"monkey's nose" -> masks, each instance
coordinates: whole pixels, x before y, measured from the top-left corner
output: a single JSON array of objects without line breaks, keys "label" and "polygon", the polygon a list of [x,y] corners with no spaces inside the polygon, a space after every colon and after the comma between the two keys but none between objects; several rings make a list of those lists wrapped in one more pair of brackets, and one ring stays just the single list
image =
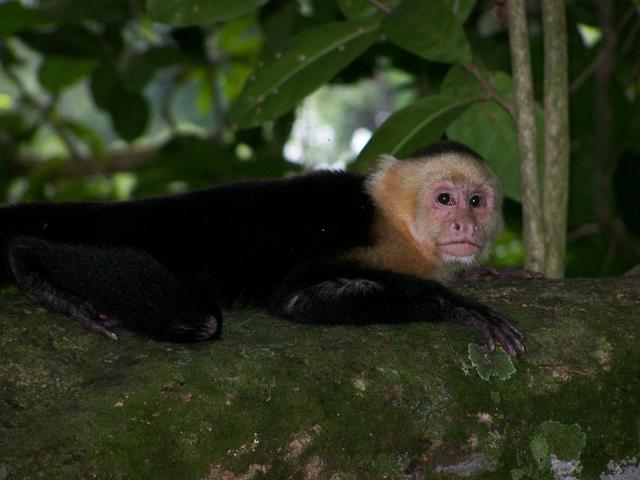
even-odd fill
[{"label": "monkey's nose", "polygon": [[479,229],[479,226],[475,222],[471,221],[461,220],[451,221],[451,231],[459,234],[471,236],[475,235]]}]

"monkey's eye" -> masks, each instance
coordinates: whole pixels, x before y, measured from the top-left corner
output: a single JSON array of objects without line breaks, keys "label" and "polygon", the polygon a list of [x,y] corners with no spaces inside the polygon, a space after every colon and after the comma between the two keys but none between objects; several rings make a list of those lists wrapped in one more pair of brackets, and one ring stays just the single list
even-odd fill
[{"label": "monkey's eye", "polygon": [[451,203],[451,195],[448,193],[442,193],[438,195],[437,201],[443,205],[450,205]]},{"label": "monkey's eye", "polygon": [[481,197],[477,195],[473,195],[469,200],[469,204],[471,208],[476,208],[480,206],[481,202]]}]

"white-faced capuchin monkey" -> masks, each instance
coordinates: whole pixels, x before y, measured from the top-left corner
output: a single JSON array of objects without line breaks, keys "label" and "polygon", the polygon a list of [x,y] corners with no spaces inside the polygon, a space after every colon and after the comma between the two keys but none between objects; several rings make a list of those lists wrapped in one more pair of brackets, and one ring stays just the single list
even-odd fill
[{"label": "white-faced capuchin monkey", "polygon": [[522,334],[515,324],[482,304],[455,294],[440,282],[484,258],[502,227],[500,184],[483,159],[467,147],[451,141],[441,141],[402,161],[387,156],[377,170],[365,176],[342,172],[316,172],[284,180],[231,184],[179,195],[111,203],[40,203],[0,207],[0,245],[5,256],[0,259],[0,269],[11,270],[19,288],[34,300],[76,319],[116,340],[115,326],[119,325],[159,340],[186,341],[203,340],[219,335],[222,317],[218,305],[243,302],[297,322],[316,324],[360,324],[458,320],[475,328],[492,351],[497,340],[511,356],[524,351]]}]

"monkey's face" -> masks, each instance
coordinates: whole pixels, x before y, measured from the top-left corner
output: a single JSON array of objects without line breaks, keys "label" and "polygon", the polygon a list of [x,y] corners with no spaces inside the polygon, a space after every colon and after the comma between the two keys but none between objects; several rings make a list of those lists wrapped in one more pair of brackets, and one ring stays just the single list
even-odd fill
[{"label": "monkey's face", "polygon": [[495,194],[487,184],[470,184],[466,182],[456,182],[449,179],[433,183],[428,189],[424,198],[425,203],[426,217],[431,218],[433,240],[443,259],[449,261],[471,262],[486,251],[489,241],[487,228],[495,215]]},{"label": "monkey's face", "polygon": [[501,199],[502,195],[498,180],[486,164],[465,156],[453,155],[431,159],[423,164],[423,185],[419,192],[411,233],[421,245],[424,252],[430,251],[433,259],[448,263],[469,264],[482,259],[489,253],[489,248],[502,229]]},{"label": "monkey's face", "polygon": [[489,251],[490,246],[502,230],[502,216],[501,212],[502,196],[499,181],[485,162],[468,155],[452,152],[427,157],[399,161],[391,157],[386,157],[381,169],[368,180],[368,188],[376,202],[385,213],[389,221],[418,249],[422,256],[434,267],[444,263],[467,264],[481,260]]}]

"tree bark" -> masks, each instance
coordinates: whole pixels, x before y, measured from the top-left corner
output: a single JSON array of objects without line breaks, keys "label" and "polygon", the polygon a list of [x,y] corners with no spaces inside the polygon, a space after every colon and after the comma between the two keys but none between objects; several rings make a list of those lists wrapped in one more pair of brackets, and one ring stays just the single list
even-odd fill
[{"label": "tree bark", "polygon": [[533,85],[525,6],[524,0],[508,0],[507,4],[509,39],[510,45],[516,120],[518,135],[518,152],[521,164],[521,177],[523,228],[523,238],[525,254],[525,268],[536,271],[544,271],[545,265],[545,241],[543,227],[542,204],[540,182],[538,176],[537,134],[535,121]]},{"label": "tree bark", "polygon": [[564,275],[569,181],[569,144],[568,67],[566,22],[564,0],[543,0],[543,23],[545,55],[544,72],[545,152],[544,165],[543,200],[545,243],[545,272],[548,277],[559,278]]}]

